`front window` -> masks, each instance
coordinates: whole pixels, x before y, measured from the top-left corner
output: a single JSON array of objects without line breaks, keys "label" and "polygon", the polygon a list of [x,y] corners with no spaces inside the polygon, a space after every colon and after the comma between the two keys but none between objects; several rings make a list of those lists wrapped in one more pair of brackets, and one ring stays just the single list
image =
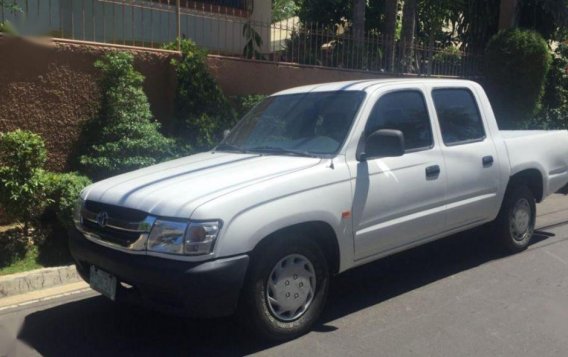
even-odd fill
[{"label": "front window", "polygon": [[433,138],[430,119],[424,97],[421,92],[414,90],[405,90],[386,94],[381,97],[375,105],[369,117],[366,127],[366,134],[369,135],[375,131],[381,129],[392,129],[399,130],[404,134],[405,148],[406,152],[413,152],[427,149],[433,146]]},{"label": "front window", "polygon": [[241,120],[225,140],[216,148],[220,151],[232,151],[315,156],[336,154],[346,139],[357,112],[365,96],[363,91],[335,91],[333,92],[312,92],[268,97],[258,105]]}]

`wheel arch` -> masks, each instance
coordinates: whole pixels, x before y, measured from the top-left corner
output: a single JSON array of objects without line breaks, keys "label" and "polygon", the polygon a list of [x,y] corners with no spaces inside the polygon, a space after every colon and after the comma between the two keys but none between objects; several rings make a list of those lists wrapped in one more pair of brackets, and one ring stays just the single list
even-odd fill
[{"label": "wheel arch", "polygon": [[506,190],[510,190],[513,186],[523,184],[527,185],[533,194],[537,202],[541,202],[543,198],[544,194],[544,179],[542,173],[537,169],[526,169],[516,173],[510,177],[508,185]]},{"label": "wheel arch", "polygon": [[277,240],[285,240],[291,234],[303,233],[321,248],[328,262],[330,273],[335,274],[339,272],[340,266],[340,249],[337,236],[333,228],[329,223],[322,221],[308,221],[281,228],[263,237],[255,246],[251,252],[252,258],[262,250],[267,245],[273,243]]}]

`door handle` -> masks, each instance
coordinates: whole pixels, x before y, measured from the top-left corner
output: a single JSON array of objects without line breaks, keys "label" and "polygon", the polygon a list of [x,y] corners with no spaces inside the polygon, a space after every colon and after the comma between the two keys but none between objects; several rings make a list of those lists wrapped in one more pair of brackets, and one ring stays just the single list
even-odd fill
[{"label": "door handle", "polygon": [[439,176],[440,172],[441,171],[439,166],[438,165],[434,165],[432,166],[426,167],[425,171],[426,173],[426,178],[436,178]]},{"label": "door handle", "polygon": [[494,161],[494,160],[493,156],[489,155],[490,156],[484,156],[482,159],[483,168],[484,167],[489,167],[493,165]]}]

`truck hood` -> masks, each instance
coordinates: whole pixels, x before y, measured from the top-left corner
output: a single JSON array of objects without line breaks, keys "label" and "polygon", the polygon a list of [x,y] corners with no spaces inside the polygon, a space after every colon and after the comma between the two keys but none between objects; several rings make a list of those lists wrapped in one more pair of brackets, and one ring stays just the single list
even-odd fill
[{"label": "truck hood", "polygon": [[317,165],[322,160],[318,158],[231,153],[209,152],[178,159],[120,175],[98,182],[86,188],[82,195],[84,199],[141,210],[157,216],[168,217],[189,218],[194,210],[202,204],[223,195],[262,181]]}]

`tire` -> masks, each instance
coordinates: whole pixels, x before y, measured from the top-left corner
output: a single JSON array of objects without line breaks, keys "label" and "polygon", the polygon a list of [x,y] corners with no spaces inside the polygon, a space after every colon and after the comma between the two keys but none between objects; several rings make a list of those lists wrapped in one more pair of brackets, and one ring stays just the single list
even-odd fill
[{"label": "tire", "polygon": [[536,217],[536,207],[534,195],[530,189],[525,185],[520,184],[510,187],[507,191],[501,209],[495,223],[495,234],[501,248],[507,253],[516,253],[525,250],[529,245],[534,232]]},{"label": "tire", "polygon": [[[324,307],[328,294],[330,278],[327,259],[318,245],[310,241],[308,237],[302,236],[292,241],[281,239],[270,241],[263,247],[254,253],[239,304],[238,315],[240,321],[254,337],[276,342],[286,341],[292,339],[308,332],[319,317]],[[276,302],[282,302],[281,306]]]}]

